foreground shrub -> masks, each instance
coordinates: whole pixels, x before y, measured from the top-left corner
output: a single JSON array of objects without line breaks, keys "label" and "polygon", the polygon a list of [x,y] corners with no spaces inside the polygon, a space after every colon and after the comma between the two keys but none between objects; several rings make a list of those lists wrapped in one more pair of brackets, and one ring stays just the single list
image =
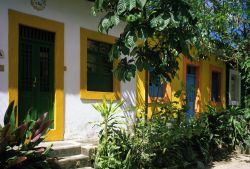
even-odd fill
[{"label": "foreground shrub", "polygon": [[[159,139],[158,145],[160,145],[154,162],[154,166],[165,167],[178,166],[178,168],[187,168],[194,167],[199,168],[203,167],[213,160],[219,160],[225,158],[236,149],[236,146],[240,146],[244,150],[249,149],[249,131],[248,127],[249,115],[245,110],[234,107],[222,111],[218,111],[209,105],[208,112],[201,113],[192,119],[183,118],[186,113],[186,109],[180,109],[177,113],[177,117],[171,119],[172,115],[164,115],[170,112],[163,108],[158,117],[154,117],[148,124],[150,126],[154,123],[156,118],[158,119],[157,123],[152,126],[161,126],[161,129],[156,130],[156,134],[152,136],[153,141]],[[171,122],[172,127],[165,127],[161,124],[164,120],[168,119],[168,123]],[[161,159],[161,163],[159,163],[159,159]],[[157,147],[153,148],[157,150]]]},{"label": "foreground shrub", "polygon": [[31,119],[29,113],[27,113],[26,117],[23,123],[16,128],[17,120],[17,107],[14,107],[14,102],[11,102],[6,111],[4,118],[4,124],[3,128],[0,128],[0,168],[3,169],[44,169],[42,168],[50,169],[52,165],[57,165],[53,161],[53,159],[49,159],[48,157],[51,147],[37,147],[44,139],[45,135],[53,122],[50,120],[46,120],[48,113],[44,113],[39,119],[35,121]]},{"label": "foreground shrub", "polygon": [[97,169],[119,168],[123,169],[123,162],[126,158],[126,153],[128,153],[122,149],[126,149],[126,142],[128,138],[127,134],[121,126],[119,121],[119,117],[117,115],[119,112],[120,108],[124,102],[120,102],[116,104],[115,104],[111,101],[107,101],[105,98],[102,103],[97,104],[92,106],[101,114],[101,115],[103,119],[101,122],[96,124],[97,125],[102,128],[99,134],[100,139],[99,143],[95,157],[94,167]]},{"label": "foreground shrub", "polygon": [[209,112],[205,115],[208,121],[207,124],[210,131],[210,143],[212,156],[216,158],[218,154],[222,154],[226,155],[229,154],[236,149],[236,145],[237,146],[241,147],[244,151],[244,149],[248,149],[249,145],[250,144],[246,141],[249,139],[249,130],[248,125],[250,112],[245,109],[241,109],[236,107],[230,107],[226,110],[219,112],[214,108],[209,106]]},{"label": "foreground shrub", "polygon": [[116,107],[112,109],[112,101],[109,105],[106,101],[95,107],[99,112],[106,112],[106,116],[102,113],[104,120],[100,134],[100,141],[95,160],[96,168],[124,169],[161,168],[178,168],[182,169],[189,168],[203,168],[213,160],[222,159],[234,151],[237,145],[245,150],[248,146],[249,135],[248,120],[250,116],[248,111],[237,108],[232,108],[218,112],[214,107],[208,107],[208,112],[201,113],[192,119],[186,118],[186,111],[185,107],[179,109],[176,102],[161,103],[157,105],[161,109],[156,113],[154,113],[151,119],[146,122],[144,118],[139,118],[134,125],[134,133],[127,133],[121,126],[115,115],[111,110],[117,110],[121,104],[119,102]]}]

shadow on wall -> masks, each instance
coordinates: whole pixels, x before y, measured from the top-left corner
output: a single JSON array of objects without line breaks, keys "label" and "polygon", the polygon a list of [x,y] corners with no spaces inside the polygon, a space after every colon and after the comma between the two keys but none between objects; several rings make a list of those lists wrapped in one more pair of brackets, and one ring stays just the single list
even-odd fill
[{"label": "shadow on wall", "polygon": [[122,98],[125,100],[126,100],[122,106],[123,107],[121,107],[124,113],[124,114],[126,121],[128,129],[131,132],[133,129],[134,124],[136,121],[136,95],[135,90],[129,90],[125,89],[122,94]]},{"label": "shadow on wall", "polygon": [[0,60],[0,65],[4,65],[4,71],[0,71],[0,124],[3,124],[3,120],[5,111],[7,108],[9,103],[8,96],[8,72],[7,57],[8,59],[7,55],[7,51],[5,54],[5,58]]},{"label": "shadow on wall", "polygon": [[[127,118],[133,121],[134,122],[136,118],[135,112],[136,102],[136,89],[135,80],[134,78],[131,82],[127,82],[125,83],[121,82],[121,100],[125,100],[125,101],[121,108],[126,118]],[[84,104],[91,104],[100,103],[104,100],[100,99],[102,100],[93,99],[95,100],[81,99],[81,103]],[[118,101],[113,101],[116,102]]]}]

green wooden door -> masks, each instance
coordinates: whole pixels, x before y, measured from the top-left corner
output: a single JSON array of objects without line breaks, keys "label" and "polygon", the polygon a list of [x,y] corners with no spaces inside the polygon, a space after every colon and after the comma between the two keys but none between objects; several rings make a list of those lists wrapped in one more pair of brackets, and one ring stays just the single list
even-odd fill
[{"label": "green wooden door", "polygon": [[41,30],[25,26],[19,26],[19,72],[18,79],[19,77],[18,86],[18,110],[19,122],[24,121],[24,116],[27,111],[31,111],[31,117],[36,120],[39,116],[45,112],[49,112],[49,119],[53,119],[54,113],[54,55],[54,46],[55,34],[51,32]]}]

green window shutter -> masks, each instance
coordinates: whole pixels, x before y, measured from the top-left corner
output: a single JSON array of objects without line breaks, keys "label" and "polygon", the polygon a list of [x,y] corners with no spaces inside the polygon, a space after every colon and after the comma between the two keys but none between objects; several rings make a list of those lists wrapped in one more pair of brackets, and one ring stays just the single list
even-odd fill
[{"label": "green window shutter", "polygon": [[112,71],[113,67],[113,63],[109,61],[108,54],[111,49],[112,45],[107,43],[101,42],[96,41],[88,39],[87,63],[87,90],[90,91],[111,92],[113,92],[113,75]]},{"label": "green window shutter", "polygon": [[215,102],[219,102],[220,100],[220,73],[218,72],[212,72],[212,89],[211,96],[211,100]]}]

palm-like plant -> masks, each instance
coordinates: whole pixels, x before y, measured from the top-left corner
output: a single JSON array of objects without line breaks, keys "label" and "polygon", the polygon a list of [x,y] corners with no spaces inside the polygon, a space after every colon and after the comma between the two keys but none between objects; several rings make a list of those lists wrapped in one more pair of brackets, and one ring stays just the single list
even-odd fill
[{"label": "palm-like plant", "polygon": [[115,103],[111,100],[109,101],[108,102],[105,98],[102,103],[96,104],[93,105],[93,106],[101,115],[103,119],[103,121],[98,125],[104,129],[100,131],[103,133],[100,135],[103,135],[105,140],[109,139],[108,138],[108,129],[114,129],[117,124],[118,124],[117,119],[117,114],[120,113],[120,108],[123,104],[125,102],[124,100],[117,103],[118,104],[113,104]]}]

